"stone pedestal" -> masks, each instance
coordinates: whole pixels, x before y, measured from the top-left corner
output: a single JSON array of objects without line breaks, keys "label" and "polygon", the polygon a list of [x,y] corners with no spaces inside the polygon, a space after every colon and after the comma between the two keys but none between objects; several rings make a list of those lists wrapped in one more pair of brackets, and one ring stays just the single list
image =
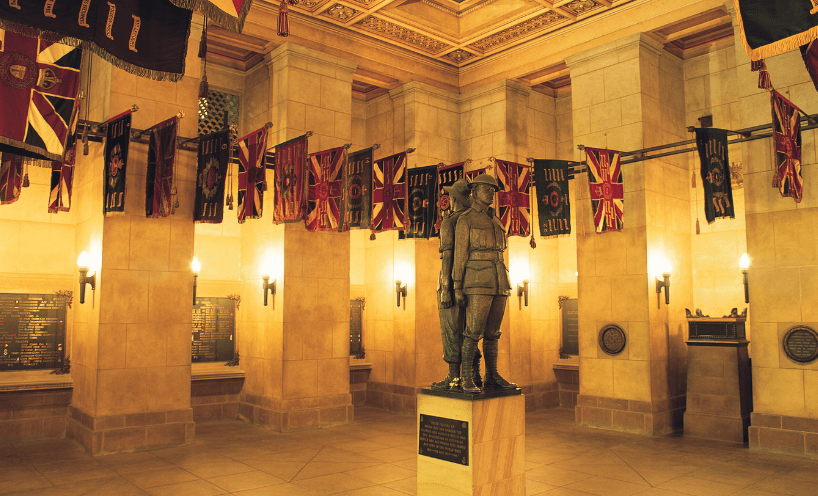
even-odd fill
[{"label": "stone pedestal", "polygon": [[441,392],[424,389],[418,397],[418,432],[417,495],[422,496],[482,495],[509,496],[525,494],[525,397],[520,392],[471,395],[467,394]]},{"label": "stone pedestal", "polygon": [[[687,342],[688,355],[687,407],[684,417],[684,435],[742,443],[747,442],[752,406],[752,393],[748,347],[749,342],[744,337],[744,318],[726,318],[722,319],[690,319],[690,338]],[[724,327],[728,332],[701,334],[702,324],[713,329]],[[698,330],[701,337],[695,337]]]}]

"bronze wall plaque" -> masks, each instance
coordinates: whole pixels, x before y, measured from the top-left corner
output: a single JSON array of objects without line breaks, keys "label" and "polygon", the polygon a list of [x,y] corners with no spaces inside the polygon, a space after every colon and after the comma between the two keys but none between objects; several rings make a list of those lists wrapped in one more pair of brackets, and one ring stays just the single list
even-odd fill
[{"label": "bronze wall plaque", "polygon": [[810,327],[803,325],[797,325],[788,330],[783,339],[783,348],[788,357],[794,361],[800,363],[806,363],[814,361],[818,356],[818,332]]},{"label": "bronze wall plaque", "polygon": [[197,303],[193,308],[192,351],[191,361],[195,363],[204,362],[225,362],[234,359],[235,329],[235,301],[229,298],[197,297]]},{"label": "bronze wall plaque", "polygon": [[575,298],[571,298],[562,302],[561,312],[562,316],[562,343],[563,353],[570,355],[578,355],[578,300]]},{"label": "bronze wall plaque", "polygon": [[65,357],[66,329],[66,297],[50,294],[0,294],[0,371],[9,370],[22,370],[53,369],[62,366]]},{"label": "bronze wall plaque", "polygon": [[468,422],[428,415],[421,414],[419,432],[419,454],[425,456],[467,466],[469,465],[469,443]]},{"label": "bronze wall plaque", "polygon": [[604,353],[611,355],[617,355],[623,351],[626,344],[626,336],[622,328],[615,324],[607,324],[599,331],[599,344]]},{"label": "bronze wall plaque", "polygon": [[362,321],[363,301],[359,299],[350,300],[350,356],[359,356],[363,354],[362,329]]}]

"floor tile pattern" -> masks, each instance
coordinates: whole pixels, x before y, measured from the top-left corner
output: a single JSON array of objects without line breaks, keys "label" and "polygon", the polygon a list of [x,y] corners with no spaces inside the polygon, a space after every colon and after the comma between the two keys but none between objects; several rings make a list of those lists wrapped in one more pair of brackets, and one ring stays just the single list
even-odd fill
[{"label": "floor tile pattern", "polygon": [[[0,495],[41,496],[175,496],[224,495],[293,496],[338,495],[355,496],[396,496],[416,494],[415,418],[369,407],[356,408],[354,424],[330,429],[287,434],[275,433],[238,421],[197,423],[195,445],[97,457],[88,456],[70,439],[14,444],[0,444]],[[527,495],[574,496],[735,496],[818,495],[818,460],[752,452],[744,445],[673,436],[651,438],[575,426],[572,409],[552,409],[526,415]]]}]

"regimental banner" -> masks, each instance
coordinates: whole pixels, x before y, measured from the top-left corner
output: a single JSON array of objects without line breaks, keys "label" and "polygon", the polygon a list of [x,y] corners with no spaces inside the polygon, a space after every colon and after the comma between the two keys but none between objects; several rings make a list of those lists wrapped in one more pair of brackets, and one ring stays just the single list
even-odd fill
[{"label": "regimental banner", "polygon": [[226,129],[201,137],[199,141],[197,167],[197,178],[194,207],[194,223],[219,223],[223,221],[225,186],[230,149],[230,131]]},{"label": "regimental banner", "polygon": [[[62,44],[50,42],[0,29],[0,117],[0,152],[7,152],[28,157],[59,161],[63,158],[69,134],[70,123],[79,86],[82,53],[80,49]],[[0,1],[0,17],[4,17],[5,11],[9,6]],[[34,7],[29,2],[27,8]],[[4,21],[0,19],[0,27]]]},{"label": "regimental banner", "polygon": [[376,161],[373,166],[372,220],[370,229],[375,233],[390,230],[404,230],[409,227],[407,188],[407,155],[405,151]]},{"label": "regimental banner", "polygon": [[772,119],[775,143],[776,171],[772,184],[774,188],[778,188],[783,197],[792,197],[796,203],[800,203],[803,195],[803,181],[801,173],[801,133],[799,109],[775,90],[771,90]]},{"label": "regimental banner", "polygon": [[345,183],[346,205],[344,230],[352,228],[368,228],[371,222],[372,172],[373,148],[368,148],[349,154],[348,159],[348,165]]},{"label": "regimental banner", "polygon": [[735,218],[728,153],[727,130],[708,128],[695,128],[696,140],[701,166],[700,170],[704,190],[705,202],[705,215],[708,223],[713,223],[716,218]]},{"label": "regimental banner", "polygon": [[816,91],[818,91],[818,43],[817,45],[814,40],[809,43],[800,47],[801,54]]},{"label": "regimental banner", "polygon": [[104,155],[103,209],[105,215],[123,215],[125,210],[126,176],[130,137],[132,111],[128,111],[108,121]]},{"label": "regimental banner", "polygon": [[451,186],[459,179],[464,177],[464,168],[465,162],[437,168],[437,189],[436,220],[429,237],[439,237],[439,233],[444,215],[451,209],[451,201],[448,194],[442,188]]},{"label": "regimental banner", "polygon": [[612,231],[619,231],[623,229],[624,194],[623,180],[619,152],[601,149],[590,148],[586,147],[588,175],[593,217],[597,234]]},{"label": "regimental banner", "polygon": [[496,159],[497,178],[500,189],[497,194],[498,216],[506,231],[507,236],[519,236],[526,237],[531,234],[530,187],[531,174],[529,165],[525,165]]},{"label": "regimental banner", "polygon": [[194,10],[200,12],[205,16],[219,24],[223,28],[240,33],[242,31],[244,22],[251,6],[252,0],[234,0],[230,1],[218,0],[169,0],[175,5],[181,8]]},{"label": "regimental banner", "polygon": [[267,138],[267,128],[263,127],[239,140],[238,205],[238,222],[243,223],[248,219],[261,218],[263,210],[263,195],[266,188],[266,173],[265,162]]},{"label": "regimental banner", "polygon": [[571,234],[568,168],[571,162],[556,160],[534,160],[533,165],[534,169],[537,199],[538,219],[540,226],[540,236],[547,237]]},{"label": "regimental banner", "polygon": [[52,169],[51,188],[49,198],[48,213],[54,213],[70,210],[71,200],[73,185],[73,176],[76,154],[76,128],[79,116],[80,106],[80,100],[76,99],[75,105],[72,117],[69,123],[69,133],[63,161],[52,161]]},{"label": "regimental banner", "polygon": [[307,213],[305,219],[305,225],[308,231],[312,232],[323,231],[338,231],[343,224],[343,187],[344,171],[346,163],[346,151],[343,146],[309,155],[309,164],[307,176]]},{"label": "regimental banner", "polygon": [[306,193],[307,189],[306,176],[306,169],[308,157],[308,139],[306,134],[299,137],[277,145],[275,154],[274,203],[274,222],[277,223],[302,221],[306,214],[307,206]]},{"label": "regimental banner", "polygon": [[771,57],[795,49],[818,38],[818,0],[734,0],[738,23],[745,50],[753,61]]},{"label": "regimental banner", "polygon": [[471,183],[477,176],[484,173],[488,174],[494,172],[490,170],[490,166],[488,166],[483,168],[477,169],[471,171],[465,172],[464,176],[467,182]]},{"label": "regimental banner", "polygon": [[22,184],[23,168],[23,161],[22,157],[9,153],[3,153],[0,162],[0,205],[15,203],[19,198]]},{"label": "regimental banner", "polygon": [[411,225],[400,233],[407,238],[421,238],[428,239],[434,229],[434,225],[437,217],[435,203],[437,167],[433,165],[408,170],[408,214]]},{"label": "regimental banner", "polygon": [[151,218],[166,217],[175,212],[175,206],[174,202],[176,194],[175,182],[175,169],[178,127],[178,117],[175,116],[150,128],[150,141],[148,153],[148,161],[146,183],[146,217]]},{"label": "regimental banner", "polygon": [[[26,2],[12,0],[0,3],[0,28],[12,31],[57,42],[63,38],[65,42],[92,52],[119,68],[142,77],[160,80],[178,81],[183,77],[192,12],[178,7],[165,0],[101,0]],[[41,65],[44,61],[26,54],[32,64]],[[6,48],[6,53],[21,52],[15,48]],[[32,67],[28,62],[21,65]]]}]

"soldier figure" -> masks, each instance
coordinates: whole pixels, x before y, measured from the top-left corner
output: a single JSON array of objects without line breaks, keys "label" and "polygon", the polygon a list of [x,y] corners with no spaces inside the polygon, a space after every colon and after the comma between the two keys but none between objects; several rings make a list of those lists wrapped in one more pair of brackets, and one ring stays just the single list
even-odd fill
[{"label": "soldier figure", "polygon": [[[460,379],[461,353],[465,323],[465,309],[458,305],[453,305],[454,300],[452,294],[452,264],[455,248],[455,230],[459,217],[471,204],[469,187],[465,179],[460,179],[449,187],[444,187],[445,192],[449,195],[452,207],[452,211],[442,222],[440,230],[440,257],[442,261],[438,290],[438,304],[444,355],[444,360],[449,364],[449,374],[441,381],[430,384],[432,388],[445,390],[458,388]],[[473,357],[473,383],[482,385],[479,366],[481,355],[478,349]]]},{"label": "soldier figure", "polygon": [[483,349],[486,364],[483,389],[516,389],[516,384],[507,381],[497,372],[498,340],[501,334],[500,327],[511,288],[508,272],[503,261],[503,253],[506,248],[506,236],[503,226],[490,207],[493,203],[495,191],[499,190],[495,177],[482,173],[470,185],[473,200],[471,207],[460,216],[457,222],[455,234],[455,249],[452,276],[457,304],[466,307],[466,324],[461,354],[463,368],[461,385],[464,392],[477,393],[480,389],[472,379],[472,364],[479,340],[484,338]]}]

